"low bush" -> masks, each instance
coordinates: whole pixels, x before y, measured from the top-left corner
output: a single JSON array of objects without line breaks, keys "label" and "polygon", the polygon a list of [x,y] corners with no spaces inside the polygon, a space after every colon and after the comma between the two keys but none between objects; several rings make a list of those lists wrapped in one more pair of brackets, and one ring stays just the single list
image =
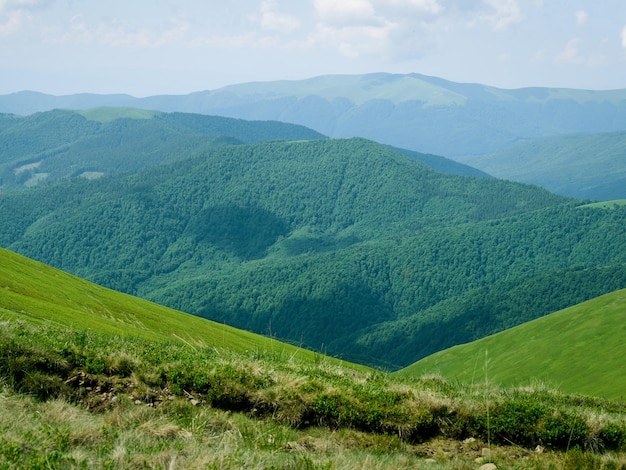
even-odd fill
[{"label": "low bush", "polygon": [[[589,400],[545,390],[473,389],[435,377],[427,377],[420,380],[396,378],[378,371],[358,372],[324,360],[302,361],[271,355],[261,355],[256,351],[237,353],[225,350],[195,348],[179,343],[161,343],[158,348],[153,342],[90,333],[89,337],[48,325],[32,326],[7,323],[0,335],[0,378],[12,390],[29,394],[42,401],[60,397],[101,412],[125,402],[172,410],[178,407],[184,423],[192,423],[197,406],[205,405],[231,412],[239,412],[296,429],[320,426],[334,430],[346,429],[395,437],[408,444],[418,444],[436,437],[458,439],[474,438],[502,445],[513,445],[533,450],[537,445],[556,450],[579,449],[595,451],[624,449],[626,442],[626,422],[623,405],[597,399]],[[589,424],[594,416],[601,416],[593,426]]]}]

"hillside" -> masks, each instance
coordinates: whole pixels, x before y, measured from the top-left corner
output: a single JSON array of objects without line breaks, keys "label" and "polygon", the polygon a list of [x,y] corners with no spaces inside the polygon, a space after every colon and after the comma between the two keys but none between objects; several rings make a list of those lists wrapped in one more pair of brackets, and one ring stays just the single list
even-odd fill
[{"label": "hillside", "polygon": [[321,134],[300,126],[268,121],[254,122],[220,117],[177,113],[165,113],[127,108],[95,108],[79,112],[58,110],[39,113],[24,117],[9,115],[0,115],[0,188],[31,186],[45,182],[49,183],[72,177],[96,178],[112,174],[133,173],[140,170],[190,157],[211,148],[229,144],[253,143],[266,140],[303,140],[324,138]]},{"label": "hillside", "polygon": [[[0,189],[28,187],[44,183],[48,184],[64,179],[80,177],[92,179],[114,174],[134,173],[152,167],[200,155],[212,148],[227,145],[247,144],[275,140],[310,140],[326,138],[322,135],[305,127],[272,121],[253,121],[185,113],[165,113],[134,108],[98,107],[80,111],[54,110],[23,117],[12,115],[0,115]],[[487,176],[483,172],[442,157],[397,149],[443,173]]]},{"label": "hillside", "polygon": [[0,249],[0,319],[7,321],[23,321],[34,325],[51,324],[73,330],[91,331],[98,334],[131,338],[139,338],[149,341],[177,343],[194,347],[211,348],[215,347],[237,352],[254,351],[289,355],[306,360],[313,360],[314,353],[266,337],[257,335],[164,307],[151,302],[107,289],[4,249]]},{"label": "hillside", "polygon": [[612,200],[626,197],[626,132],[621,132],[584,135],[572,135],[543,139],[521,143],[500,151],[471,160],[471,164],[496,177],[538,185],[556,193],[586,199]]},{"label": "hillside", "polygon": [[[412,318],[430,319],[433,311],[444,312],[450,325],[463,318],[461,314],[474,293],[490,291],[479,311],[483,320],[453,335],[442,334],[436,347],[441,349],[498,331],[624,286],[626,255],[623,205],[612,210],[576,207],[580,204],[535,187],[491,179],[442,174],[388,147],[361,139],[327,139],[302,142],[273,142],[215,148],[198,157],[126,177],[71,181],[60,185],[0,194],[0,245],[112,288],[138,295],[178,309],[252,331],[264,333],[359,362],[397,368],[432,352],[432,336],[425,321],[410,329],[397,328]],[[555,296],[544,288],[541,276],[573,280],[561,285],[568,295]],[[508,306],[504,314],[491,306],[489,300]],[[531,290],[515,289],[528,280]],[[538,298],[533,303],[519,302],[519,298]],[[592,273],[601,267],[606,268],[602,277]],[[503,296],[505,288],[517,294]]]},{"label": "hillside", "polygon": [[573,392],[605,397],[625,401],[626,377],[624,373],[622,359],[626,353],[626,327],[624,321],[626,309],[626,290],[622,289],[571,307],[480,340],[436,353],[402,370],[398,374],[418,376],[427,373],[440,373],[445,377],[473,383],[484,381],[486,377],[495,383],[512,386],[528,383],[534,380],[546,383],[565,392]]},{"label": "hillside", "polygon": [[284,468],[331,469],[472,468],[488,461],[500,468],[620,468],[626,443],[623,404],[602,399],[561,393],[545,388],[501,388],[493,384],[479,386],[448,382],[440,377],[402,378],[341,362],[268,339],[241,332],[105,289],[5,250],[0,252],[0,417],[4,424],[0,438],[0,467],[14,469],[51,468]]},{"label": "hillside", "polygon": [[375,73],[363,75],[334,75],[317,77],[304,80],[246,83],[179,96],[156,96],[144,98],[134,98],[127,95],[98,95],[82,94],[56,97],[32,92],[24,92],[0,96],[0,111],[24,115],[55,108],[82,109],[103,106],[115,106],[220,115],[245,119],[276,120],[304,125],[332,137],[347,137],[360,136],[398,147],[452,158],[480,155],[506,148],[520,141],[574,133],[594,133],[626,130],[626,90],[600,91],[542,88],[507,90],[476,84],[463,84],[418,74],[399,75]]}]

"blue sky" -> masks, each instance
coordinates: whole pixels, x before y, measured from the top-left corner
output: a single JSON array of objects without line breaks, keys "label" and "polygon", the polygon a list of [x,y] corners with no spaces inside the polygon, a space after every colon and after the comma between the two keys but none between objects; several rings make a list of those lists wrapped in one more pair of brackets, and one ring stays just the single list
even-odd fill
[{"label": "blue sky", "polygon": [[626,88],[626,0],[230,0],[226,1],[198,0],[0,0],[0,95],[26,89],[58,94],[83,92],[128,93],[137,96],[190,93],[242,82],[305,78],[327,74],[351,74],[373,72],[409,73],[416,72],[462,82],[477,82],[505,88],[541,86],[595,89]]}]

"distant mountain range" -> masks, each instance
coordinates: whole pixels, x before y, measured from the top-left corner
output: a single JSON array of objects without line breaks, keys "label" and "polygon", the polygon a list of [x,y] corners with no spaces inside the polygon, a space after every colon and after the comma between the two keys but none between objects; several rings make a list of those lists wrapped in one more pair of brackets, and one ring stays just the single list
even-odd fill
[{"label": "distant mountain range", "polygon": [[[56,96],[27,91],[0,96],[0,112],[24,115],[56,108],[85,109],[103,106],[128,107],[162,111],[210,114],[243,119],[283,121],[303,125],[331,137],[347,137],[360,136],[390,145],[429,154],[441,155],[473,165],[471,158],[502,151],[518,144],[556,136],[626,131],[626,90],[598,91],[546,88],[530,88],[507,90],[476,84],[463,84],[417,74],[399,75],[379,73],[377,74],[323,76],[304,80],[249,83],[183,95],[167,95],[138,98],[126,95],[105,95],[83,94]],[[565,191],[578,197],[609,199],[626,197],[610,176],[605,185],[616,189],[602,192],[583,187],[579,193],[576,188],[580,186],[568,167],[558,167],[559,174],[573,182]],[[526,162],[508,159],[507,169],[500,174],[515,179],[517,166]],[[593,161],[593,154],[578,155],[584,161]]]},{"label": "distant mountain range", "polygon": [[574,197],[604,200],[626,198],[626,131],[618,132],[591,134],[579,134],[551,137],[523,143],[477,158],[470,160],[471,164],[496,177],[539,185],[553,192]]}]

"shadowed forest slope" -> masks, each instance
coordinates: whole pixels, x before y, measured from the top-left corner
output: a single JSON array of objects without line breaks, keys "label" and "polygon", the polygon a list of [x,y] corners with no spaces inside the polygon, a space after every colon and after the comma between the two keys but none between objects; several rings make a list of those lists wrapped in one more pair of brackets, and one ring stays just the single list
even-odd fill
[{"label": "shadowed forest slope", "polygon": [[[370,364],[399,367],[440,349],[478,338],[624,286],[625,240],[624,208],[578,207],[580,202],[554,195],[536,187],[497,180],[441,174],[391,148],[362,139],[328,139],[298,142],[274,142],[220,147],[190,159],[130,176],[73,181],[53,186],[0,194],[0,245],[112,288],[137,295],[192,313]],[[440,321],[451,328],[433,335],[432,324]],[[466,305],[474,306],[468,327]],[[568,295],[555,295],[545,286],[549,286]],[[593,273],[602,267],[602,277]]]}]

